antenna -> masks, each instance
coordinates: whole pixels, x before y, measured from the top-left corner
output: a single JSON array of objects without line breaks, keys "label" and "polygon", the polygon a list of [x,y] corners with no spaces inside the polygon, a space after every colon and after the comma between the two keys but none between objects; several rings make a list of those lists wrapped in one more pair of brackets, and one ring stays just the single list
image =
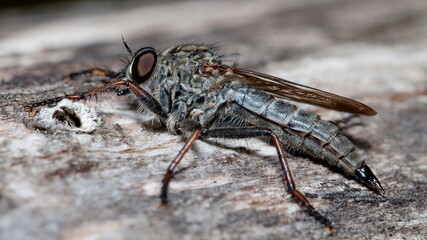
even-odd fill
[{"label": "antenna", "polygon": [[129,54],[132,56],[133,54],[131,49],[125,40],[123,34],[122,35],[122,41]]}]

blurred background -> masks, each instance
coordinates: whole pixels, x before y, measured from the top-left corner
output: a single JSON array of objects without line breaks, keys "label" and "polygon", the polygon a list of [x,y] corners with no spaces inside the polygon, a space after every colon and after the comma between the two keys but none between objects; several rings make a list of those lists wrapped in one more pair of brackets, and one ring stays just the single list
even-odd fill
[{"label": "blurred background", "polygon": [[[226,54],[240,54],[238,60],[243,67],[266,71],[304,83],[322,85],[329,81],[323,74],[332,75],[339,74],[340,82],[347,84],[358,81],[353,87],[363,86],[365,95],[375,91],[368,86],[378,83],[385,84],[383,91],[391,92],[415,90],[401,80],[415,82],[415,88],[424,83],[425,44],[427,33],[425,12],[427,3],[421,0],[402,1],[396,0],[366,0],[362,1],[310,0],[299,1],[273,0],[259,1],[255,0],[241,1],[172,1],[155,1],[3,1],[0,6],[0,68],[30,67],[29,71],[18,74],[36,74],[44,64],[70,62],[73,69],[97,65],[120,68],[121,65],[113,66],[121,56],[127,56],[120,39],[123,35],[134,49],[144,46],[152,46],[160,51],[171,45],[193,42],[200,43],[218,43]],[[0,78],[6,85],[10,84],[12,72],[2,71]],[[307,78],[307,72],[319,71],[320,79]],[[400,78],[393,87],[385,83],[390,81],[386,77]],[[352,55],[358,63],[352,62],[353,66],[346,62],[347,55]],[[332,87],[331,91],[346,94],[340,86]],[[390,68],[411,67],[393,72],[382,70]],[[317,63],[319,57],[324,55],[332,57]],[[363,76],[368,71],[374,71],[376,75]],[[57,68],[51,74],[64,74]],[[412,60],[403,62],[402,57]],[[298,59],[305,62],[294,64]]]},{"label": "blurred background", "polygon": [[[97,66],[117,70],[124,67],[120,60],[128,55],[122,43],[122,35],[133,49],[149,46],[161,51],[170,46],[185,43],[215,43],[222,48],[219,52],[238,62],[240,67],[260,71],[358,100],[374,108],[380,114],[355,121],[360,124],[345,131],[369,159],[369,164],[387,191],[387,200],[376,196],[357,182],[305,158],[288,156],[298,186],[312,201],[317,208],[334,222],[339,230],[336,239],[422,239],[427,233],[427,120],[427,1],[423,0],[192,0],[106,1],[2,1],[0,6],[0,239],[305,239],[322,239],[326,237],[323,227],[300,211],[284,191],[274,148],[257,140],[250,140],[240,148],[226,149],[199,141],[183,162],[182,172],[176,176],[172,186],[173,210],[168,212],[157,209],[159,182],[167,166],[182,144],[182,139],[163,130],[153,130],[142,124],[141,114],[134,113],[125,97],[109,96],[94,104],[104,122],[94,134],[47,133],[34,127],[35,120],[22,111],[22,106],[30,102],[99,86],[97,81],[60,82],[68,73]],[[328,119],[335,120],[347,115],[314,107],[315,112]],[[241,148],[253,149],[245,152]]]}]

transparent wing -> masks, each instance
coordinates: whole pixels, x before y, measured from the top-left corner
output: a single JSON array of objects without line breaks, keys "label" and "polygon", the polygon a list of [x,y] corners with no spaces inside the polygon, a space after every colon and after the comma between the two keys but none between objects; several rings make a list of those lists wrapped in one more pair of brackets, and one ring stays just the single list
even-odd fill
[{"label": "transparent wing", "polygon": [[375,115],[376,111],[364,104],[357,101],[334,94],[300,84],[276,77],[269,75],[253,71],[222,65],[210,65],[211,68],[220,70],[228,75],[232,73],[242,76],[239,80],[245,82],[249,87],[265,91],[277,97],[313,105],[344,112],[367,115]]}]

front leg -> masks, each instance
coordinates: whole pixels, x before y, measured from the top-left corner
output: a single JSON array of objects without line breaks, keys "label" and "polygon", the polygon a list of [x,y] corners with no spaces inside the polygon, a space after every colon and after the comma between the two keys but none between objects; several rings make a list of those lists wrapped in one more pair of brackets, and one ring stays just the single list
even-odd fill
[{"label": "front leg", "polygon": [[115,90],[117,87],[122,86],[126,87],[137,96],[138,100],[150,110],[154,113],[161,117],[166,117],[166,113],[164,112],[162,107],[158,101],[146,91],[142,88],[131,81],[119,80],[91,90],[90,91],[79,94],[66,95],[37,102],[31,104],[24,107],[24,111],[30,112],[30,117],[33,117],[37,112],[37,108],[41,106],[51,106],[56,104],[64,99],[74,100],[72,101],[85,100],[93,97],[97,97],[101,93]]},{"label": "front leg", "polygon": [[98,68],[90,68],[92,69],[88,69],[77,72],[70,73],[67,77],[63,79],[63,82],[67,82],[81,76],[85,75],[89,75],[102,76],[106,77],[110,79],[117,78],[118,75],[119,74],[112,71],[106,69]]},{"label": "front leg", "polygon": [[[119,72],[117,73],[110,70],[105,69],[101,68],[90,68],[92,69],[88,69],[77,72],[73,72],[68,75],[67,77],[62,80],[65,83],[69,82],[69,81],[81,76],[88,75],[98,76],[107,77],[107,79],[102,79],[101,81],[105,83],[109,83],[111,79],[119,78],[119,76],[123,73]],[[130,90],[128,89],[122,89],[120,90],[116,90],[116,92],[118,96],[130,94]]]}]

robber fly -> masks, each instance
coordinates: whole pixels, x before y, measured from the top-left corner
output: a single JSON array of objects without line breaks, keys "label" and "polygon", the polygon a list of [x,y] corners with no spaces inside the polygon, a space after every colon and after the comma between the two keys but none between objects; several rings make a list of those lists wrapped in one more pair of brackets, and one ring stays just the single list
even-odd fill
[{"label": "robber fly", "polygon": [[181,45],[169,48],[160,54],[150,47],[145,47],[133,53],[127,43],[122,41],[133,58],[122,71],[116,72],[98,68],[70,74],[69,79],[86,74],[101,75],[111,79],[108,84],[81,94],[66,95],[34,103],[25,107],[26,111],[30,112],[30,116],[34,116],[40,106],[52,106],[64,99],[76,100],[85,100],[106,91],[115,91],[120,95],[126,94],[134,96],[141,105],[156,115],[172,133],[192,132],[191,136],[169,166],[163,179],[160,197],[162,204],[167,204],[168,200],[167,194],[169,185],[175,169],[197,138],[248,138],[264,136],[270,137],[277,151],[278,158],[281,165],[287,190],[305,211],[326,226],[327,231],[334,233],[335,229],[330,221],[315,210],[304,195],[296,189],[285,155],[284,145],[288,150],[303,152],[314,158],[319,159],[339,168],[348,175],[356,178],[376,193],[385,194],[382,186],[367,164],[364,157],[356,150],[353,143],[341,133],[340,128],[328,121],[322,120],[318,115],[298,108],[284,99],[315,105],[326,108],[361,115],[376,115],[375,111],[362,103],[330,93],[262,73],[226,65],[222,56],[218,55],[214,47],[194,44]]}]

